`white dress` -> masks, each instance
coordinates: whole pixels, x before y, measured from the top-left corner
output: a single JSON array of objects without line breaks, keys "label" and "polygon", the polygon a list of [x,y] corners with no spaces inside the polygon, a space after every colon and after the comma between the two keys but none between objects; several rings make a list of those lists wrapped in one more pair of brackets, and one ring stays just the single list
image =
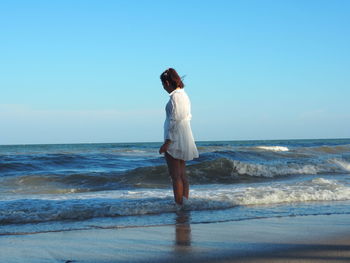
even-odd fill
[{"label": "white dress", "polygon": [[166,119],[164,125],[164,139],[170,139],[171,142],[167,151],[172,157],[186,161],[194,159],[199,157],[198,151],[195,144],[190,124],[191,116],[191,104],[188,96],[183,89],[175,89],[170,95],[169,101],[166,106]]}]

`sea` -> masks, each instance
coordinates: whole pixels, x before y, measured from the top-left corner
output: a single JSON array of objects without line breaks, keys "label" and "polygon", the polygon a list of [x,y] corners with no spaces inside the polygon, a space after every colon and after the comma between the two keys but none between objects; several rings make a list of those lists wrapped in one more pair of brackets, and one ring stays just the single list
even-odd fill
[{"label": "sea", "polygon": [[[47,232],[79,230],[98,228],[122,228],[177,224],[179,208],[175,205],[171,183],[164,157],[158,153],[161,143],[96,143],[90,144],[5,145],[0,146],[0,235],[17,235]],[[196,142],[201,157],[186,163],[186,173],[190,182],[190,198],[180,210],[187,213],[186,222],[192,224],[247,220],[265,218],[341,214],[350,215],[350,139],[323,139],[321,140],[270,140],[248,141],[210,141]]]}]

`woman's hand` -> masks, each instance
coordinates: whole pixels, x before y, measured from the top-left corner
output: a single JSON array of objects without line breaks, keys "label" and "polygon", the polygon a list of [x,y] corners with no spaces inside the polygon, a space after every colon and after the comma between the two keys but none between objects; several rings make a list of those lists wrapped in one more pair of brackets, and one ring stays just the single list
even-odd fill
[{"label": "woman's hand", "polygon": [[171,142],[170,140],[166,140],[164,144],[161,146],[159,150],[159,154],[161,154],[167,152],[168,149]]}]

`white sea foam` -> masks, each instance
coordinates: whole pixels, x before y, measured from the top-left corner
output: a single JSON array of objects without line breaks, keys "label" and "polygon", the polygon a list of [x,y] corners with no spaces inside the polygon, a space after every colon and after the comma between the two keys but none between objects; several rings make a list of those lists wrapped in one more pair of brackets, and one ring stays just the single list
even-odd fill
[{"label": "white sea foam", "polygon": [[335,159],[331,160],[340,167],[346,171],[349,171],[350,173],[350,163],[343,160]]},{"label": "white sea foam", "polygon": [[256,164],[238,161],[233,161],[233,173],[237,173],[240,175],[244,175],[266,177],[270,177],[287,175],[296,174],[316,174],[328,172],[330,173],[335,171],[335,168],[326,164],[299,164],[295,163],[285,164],[281,163],[281,164],[270,165]]},{"label": "white sea foam", "polygon": [[[139,190],[129,191],[112,191],[97,193],[85,193],[66,195],[41,195],[36,198],[33,196],[23,196],[22,199],[8,199],[0,203],[0,224],[57,221],[66,219],[75,220],[83,220],[98,217],[110,217],[132,215],[156,214],[176,211],[171,190],[150,189],[146,190]],[[283,203],[315,201],[327,201],[350,200],[350,187],[343,184],[335,180],[331,180],[322,178],[317,178],[312,180],[299,182],[287,183],[273,183],[268,185],[252,186],[223,185],[193,188],[190,193],[190,198],[186,204],[186,209],[195,210],[222,209],[234,207],[240,205],[261,205]]]},{"label": "white sea foam", "polygon": [[244,189],[244,193],[241,198],[236,199],[240,205],[256,205],[265,204],[286,203],[295,202],[318,201],[327,201],[350,200],[350,188],[338,183],[333,180],[329,180],[321,178],[317,178],[310,181],[287,185],[262,186],[257,188],[251,187]]},{"label": "white sea foam", "polygon": [[256,146],[255,148],[268,151],[281,152],[289,151],[288,147],[280,146]]},{"label": "white sea foam", "polygon": [[270,178],[279,176],[294,175],[304,175],[327,174],[344,174],[344,169],[343,169],[330,160],[312,160],[307,163],[280,161],[261,163],[256,163],[247,161],[233,160],[225,158],[221,158],[205,162],[191,166],[187,170],[193,183],[219,183],[236,182],[240,180],[248,180],[253,181],[257,179],[253,177],[265,177]]},{"label": "white sea foam", "polygon": [[[191,193],[192,198],[189,200],[190,206],[194,209],[202,209],[203,205],[207,209],[216,209],[219,207],[223,208],[228,207],[232,207],[236,205],[265,205],[281,203],[288,203],[314,201],[331,201],[350,200],[350,187],[345,186],[333,180],[329,180],[321,178],[317,178],[309,181],[290,184],[275,184],[268,186],[248,187],[234,188],[228,187],[225,189],[218,189],[215,191],[202,190]],[[206,203],[202,201],[206,199]]]}]

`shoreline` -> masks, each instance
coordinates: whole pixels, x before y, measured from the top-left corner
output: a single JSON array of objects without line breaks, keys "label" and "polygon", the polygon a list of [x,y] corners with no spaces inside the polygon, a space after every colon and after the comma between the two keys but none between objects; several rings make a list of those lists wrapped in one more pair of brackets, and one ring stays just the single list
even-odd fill
[{"label": "shoreline", "polygon": [[0,236],[0,252],[1,262],[144,262],[330,262],[350,262],[350,238],[349,215],[320,215],[256,219],[213,223],[188,224],[187,213],[179,213],[173,225],[168,225],[126,228],[97,228],[85,230],[78,230],[51,232],[22,235],[14,235]]}]

